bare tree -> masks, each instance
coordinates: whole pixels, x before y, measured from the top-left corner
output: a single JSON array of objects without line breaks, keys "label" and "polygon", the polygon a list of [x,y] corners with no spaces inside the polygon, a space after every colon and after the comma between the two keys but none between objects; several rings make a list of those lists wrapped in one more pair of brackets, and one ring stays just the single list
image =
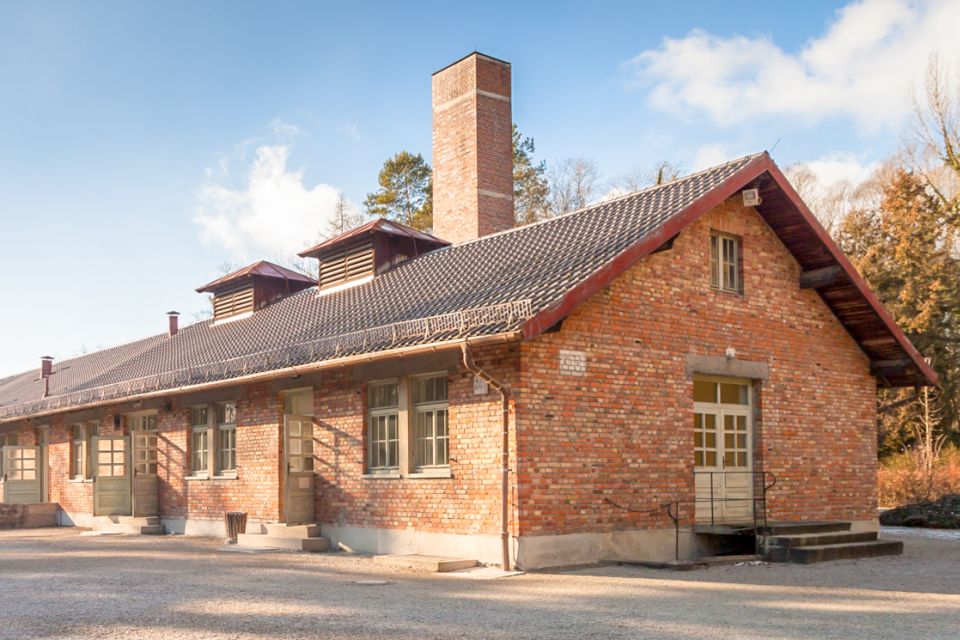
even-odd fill
[{"label": "bare tree", "polygon": [[333,215],[327,226],[327,237],[332,238],[344,233],[365,223],[370,218],[367,215],[346,198],[342,192],[339,192]]},{"label": "bare tree", "polygon": [[683,169],[678,165],[668,160],[661,160],[651,168],[642,168],[638,167],[619,176],[611,181],[611,195],[615,197],[635,192],[649,187],[662,185],[674,181],[682,175]]},{"label": "bare tree", "polygon": [[591,159],[581,158],[569,158],[561,161],[549,175],[550,187],[550,207],[552,215],[558,215],[583,208],[596,199],[600,186],[600,175],[596,165]]},{"label": "bare tree", "polygon": [[938,56],[934,55],[928,61],[923,96],[913,95],[914,118],[912,143],[908,143],[906,153],[910,158],[912,169],[922,175],[927,185],[935,194],[945,208],[952,213],[952,222],[960,225],[960,68],[953,70],[946,66]]}]

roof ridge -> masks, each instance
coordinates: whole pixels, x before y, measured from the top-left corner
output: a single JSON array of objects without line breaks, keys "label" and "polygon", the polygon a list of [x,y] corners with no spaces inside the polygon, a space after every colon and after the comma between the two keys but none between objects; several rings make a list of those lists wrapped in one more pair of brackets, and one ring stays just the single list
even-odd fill
[{"label": "roof ridge", "polygon": [[517,226],[469,240],[459,244],[441,248],[439,251],[468,245],[495,237],[515,232],[587,212],[596,208],[653,191],[673,186],[680,182],[695,178],[704,174],[718,170],[724,167],[768,154],[765,150],[742,156],[717,165],[712,166],[665,183],[654,185],[613,198],[593,203],[581,208],[521,226]]}]

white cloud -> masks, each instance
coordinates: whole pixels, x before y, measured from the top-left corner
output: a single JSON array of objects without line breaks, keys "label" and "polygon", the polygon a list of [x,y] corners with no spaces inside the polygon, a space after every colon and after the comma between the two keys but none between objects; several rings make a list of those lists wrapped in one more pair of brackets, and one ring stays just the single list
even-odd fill
[{"label": "white cloud", "polygon": [[200,227],[200,239],[206,244],[218,244],[228,249],[235,259],[246,261],[261,257],[289,258],[309,243],[317,240],[334,214],[339,190],[329,184],[305,185],[302,171],[288,170],[287,165],[290,148],[284,145],[258,146],[243,187],[232,188],[224,184],[229,176],[224,164],[219,171],[219,178],[210,179],[198,192],[193,221]]},{"label": "white cloud", "polygon": [[798,52],[787,52],[766,36],[720,37],[698,29],[681,38],[665,38],[659,48],[643,51],[625,65],[631,73],[631,85],[649,86],[649,99],[655,107],[666,111],[683,110],[704,113],[720,124],[734,124],[759,116],[797,117],[813,123],[834,116],[851,117],[863,130],[898,125],[909,110],[911,90],[918,84],[931,54],[939,53],[949,61],[960,59],[960,42],[956,29],[960,22],[960,3],[955,0],[932,0],[923,3],[906,0],[863,0],[841,8],[825,33],[808,41]]},{"label": "white cloud", "polygon": [[695,172],[727,162],[734,158],[724,145],[716,144],[707,144],[699,147],[693,161],[693,171]]},{"label": "white cloud", "polygon": [[826,188],[830,188],[845,182],[855,188],[869,179],[879,166],[877,162],[864,163],[852,153],[831,153],[814,160],[801,163],[813,173],[819,183]]},{"label": "white cloud", "polygon": [[278,117],[272,120],[269,124],[270,130],[277,136],[283,138],[290,139],[304,135],[304,131],[299,126],[285,121]]},{"label": "white cloud", "polygon": [[340,132],[355,141],[361,140],[361,134],[358,125],[354,122],[346,122],[340,125]]}]

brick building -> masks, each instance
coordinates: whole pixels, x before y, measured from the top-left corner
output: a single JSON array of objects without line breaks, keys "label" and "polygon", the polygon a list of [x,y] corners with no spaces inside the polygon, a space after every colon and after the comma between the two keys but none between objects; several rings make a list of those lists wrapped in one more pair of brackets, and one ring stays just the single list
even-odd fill
[{"label": "brick building", "polygon": [[611,559],[664,560],[710,552],[718,534],[783,521],[843,521],[853,534],[876,530],[876,387],[929,385],[936,377],[765,152],[533,225],[513,229],[510,64],[474,53],[433,75],[435,237],[380,219],[303,252],[320,263],[317,282],[263,261],[200,288],[214,297],[214,318],[181,329],[171,313],[168,332],[59,363],[45,358],[40,369],[0,380],[0,420],[5,502],[59,504],[62,523],[223,535],[225,512],[244,511],[266,545],[278,532],[271,524],[318,523],[325,538],[365,552],[455,555],[530,568]]}]

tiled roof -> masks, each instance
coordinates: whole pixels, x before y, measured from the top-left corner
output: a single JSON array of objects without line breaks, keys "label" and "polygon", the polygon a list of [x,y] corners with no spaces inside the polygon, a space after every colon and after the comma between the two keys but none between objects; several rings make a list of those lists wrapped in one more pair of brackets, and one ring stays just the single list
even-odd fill
[{"label": "tiled roof", "polygon": [[161,335],[54,364],[49,397],[43,399],[38,370],[0,380],[0,420],[166,389],[172,389],[339,357],[400,347],[518,330],[533,316],[555,308],[565,296],[641,241],[656,236],[666,223],[748,167],[763,154],[751,155],[680,179],[552,219],[436,250],[401,264],[363,284],[324,295],[311,288],[281,300],[240,321],[215,325],[210,320],[182,328],[176,336]]}]

